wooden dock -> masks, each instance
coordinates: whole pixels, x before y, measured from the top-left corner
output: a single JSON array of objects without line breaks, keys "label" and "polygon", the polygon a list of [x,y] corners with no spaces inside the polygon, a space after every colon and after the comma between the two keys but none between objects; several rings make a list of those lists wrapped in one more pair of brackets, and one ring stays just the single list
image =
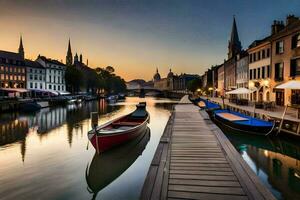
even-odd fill
[{"label": "wooden dock", "polygon": [[201,111],[193,104],[186,104],[176,105],[164,131],[150,167],[141,194],[140,199],[145,200],[150,200],[167,199],[171,200],[186,199],[201,199],[210,200],[228,199],[232,200],[255,199],[276,199],[270,192],[260,181],[223,133],[208,117],[206,113]]}]

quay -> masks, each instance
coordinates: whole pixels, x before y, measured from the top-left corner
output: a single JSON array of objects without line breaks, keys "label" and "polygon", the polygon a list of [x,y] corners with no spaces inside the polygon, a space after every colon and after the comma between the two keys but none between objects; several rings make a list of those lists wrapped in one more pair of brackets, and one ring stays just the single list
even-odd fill
[{"label": "quay", "polygon": [[192,105],[187,99],[186,95],[174,109],[166,126],[157,148],[142,189],[140,199],[145,200],[170,199],[168,200],[183,199],[201,199],[210,200],[228,199],[232,200],[255,199],[276,199],[266,187],[265,187],[243,159],[223,133],[209,118],[205,111],[199,111],[198,107]]}]

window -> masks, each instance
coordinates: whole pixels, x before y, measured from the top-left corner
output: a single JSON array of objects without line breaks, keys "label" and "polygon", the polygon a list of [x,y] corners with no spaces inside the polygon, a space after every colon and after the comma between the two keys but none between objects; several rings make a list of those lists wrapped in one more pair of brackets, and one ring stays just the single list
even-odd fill
[{"label": "window", "polygon": [[252,72],[253,70],[251,68],[249,72],[250,78],[248,79],[252,80]]},{"label": "window", "polygon": [[52,89],[52,85],[50,83],[48,86],[49,89]]},{"label": "window", "polygon": [[290,76],[293,77],[297,75],[300,75],[300,58],[296,59],[291,60],[290,67]]},{"label": "window", "polygon": [[270,65],[268,65],[267,68],[267,77],[270,78],[271,77],[270,72]]},{"label": "window", "polygon": [[62,91],[64,91],[64,86],[62,86]]},{"label": "window", "polygon": [[261,59],[261,55],[259,50],[257,53],[257,59],[260,60]]},{"label": "window", "polygon": [[41,82],[40,85],[40,89],[43,89],[43,86]]},{"label": "window", "polygon": [[275,81],[282,81],[283,79],[283,63],[276,63],[275,66]]},{"label": "window", "polygon": [[33,79],[33,75],[31,73],[29,79],[32,80]]},{"label": "window", "polygon": [[257,78],[260,79],[260,68],[258,68],[257,71],[258,75],[257,73]]},{"label": "window", "polygon": [[33,88],[33,84],[34,83],[30,82],[30,88]]},{"label": "window", "polygon": [[249,55],[250,63],[252,62],[252,54]]},{"label": "window", "polygon": [[299,47],[300,47],[300,33],[297,34],[292,37],[292,47],[291,45],[292,49]]},{"label": "window", "polygon": [[39,80],[43,81],[42,80],[42,75],[39,75]]},{"label": "window", "polygon": [[30,68],[29,72],[30,71],[31,74],[33,70]]},{"label": "window", "polygon": [[49,75],[49,82],[52,82],[51,77],[51,75]]},{"label": "window", "polygon": [[256,79],[256,69],[254,69],[253,72],[253,79]]},{"label": "window", "polygon": [[35,89],[37,89],[37,83],[35,83]]},{"label": "window", "polygon": [[54,87],[54,90],[56,90],[56,85],[52,86]]},{"label": "window", "polygon": [[263,66],[262,69],[262,79],[266,78],[265,77],[265,66]]},{"label": "window", "polygon": [[266,58],[265,57],[265,49],[263,49],[262,52],[262,59]]},{"label": "window", "polygon": [[277,42],[276,43],[276,54],[280,54],[284,52],[284,45],[283,41],[279,41]]},{"label": "window", "polygon": [[60,86],[58,84],[58,90],[60,90]]},{"label": "window", "polygon": [[34,80],[38,80],[38,78],[36,74],[34,76]]},{"label": "window", "polygon": [[256,53],[254,53],[253,56],[253,62],[257,61],[256,60]]}]

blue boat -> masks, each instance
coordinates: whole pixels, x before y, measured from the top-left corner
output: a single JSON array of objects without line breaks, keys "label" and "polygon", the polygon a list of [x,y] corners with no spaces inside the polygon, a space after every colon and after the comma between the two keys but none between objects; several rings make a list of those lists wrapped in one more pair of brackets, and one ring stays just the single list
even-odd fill
[{"label": "blue boat", "polygon": [[213,111],[216,110],[222,109],[220,108],[222,107],[218,104],[212,102],[206,99],[200,98],[196,98],[198,99],[193,100],[193,103],[198,106],[202,109],[204,109],[209,115],[210,116],[211,116]]},{"label": "blue boat", "polygon": [[240,113],[225,109],[221,109],[223,110],[217,110],[213,111],[213,120],[222,126],[224,126],[236,132],[243,133],[259,135],[263,135],[265,136],[270,134],[274,130],[275,124],[274,122],[267,121],[248,116]]}]

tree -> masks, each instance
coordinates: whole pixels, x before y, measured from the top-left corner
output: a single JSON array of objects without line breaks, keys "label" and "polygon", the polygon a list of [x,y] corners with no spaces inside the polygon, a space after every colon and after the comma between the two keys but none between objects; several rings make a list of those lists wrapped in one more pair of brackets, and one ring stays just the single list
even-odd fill
[{"label": "tree", "polygon": [[187,89],[190,91],[194,93],[195,91],[201,87],[201,80],[199,78],[195,78],[197,79],[194,79],[188,82],[187,85]]},{"label": "tree", "polygon": [[67,66],[65,74],[65,78],[66,84],[68,88],[68,92],[69,91],[72,93],[78,92],[83,83],[83,75],[80,70],[72,66]]}]

